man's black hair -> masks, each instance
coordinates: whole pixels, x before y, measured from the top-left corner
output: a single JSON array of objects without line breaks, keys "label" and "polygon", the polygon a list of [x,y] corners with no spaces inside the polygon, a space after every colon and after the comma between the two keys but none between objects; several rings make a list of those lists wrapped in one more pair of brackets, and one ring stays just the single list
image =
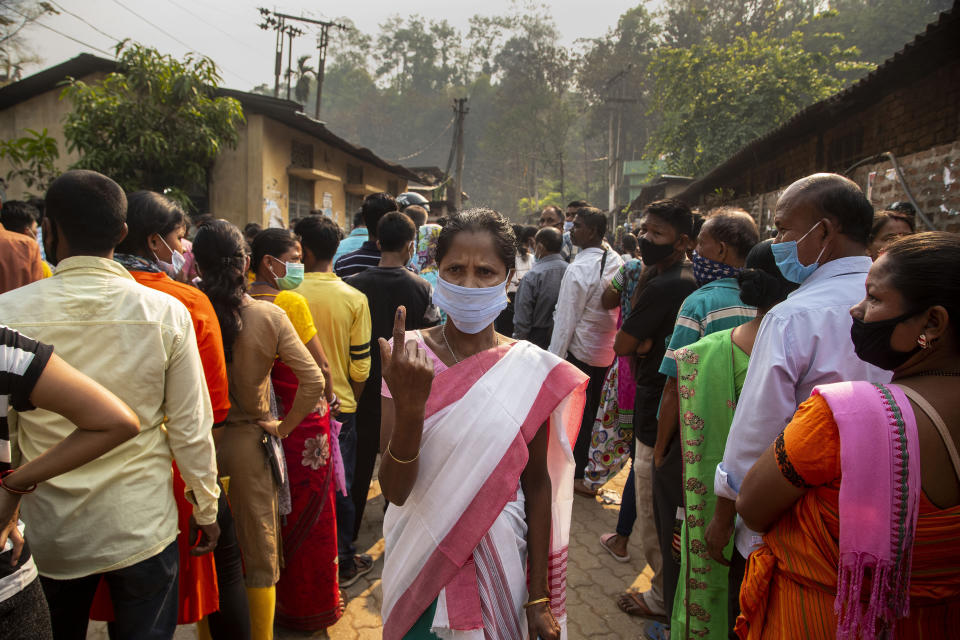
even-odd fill
[{"label": "man's black hair", "polygon": [[689,238],[694,238],[696,234],[694,219],[690,206],[682,201],[674,199],[662,199],[649,204],[644,211],[644,215],[651,215],[669,224],[675,230],[678,235],[685,235]]},{"label": "man's black hair", "polygon": [[625,233],[621,240],[622,247],[625,253],[632,253],[637,250],[638,246],[638,242],[636,237],[631,233]]},{"label": "man's black hair", "polygon": [[592,207],[586,200],[576,200],[571,202],[567,205],[567,209],[578,209],[586,207]]},{"label": "man's black hair", "polygon": [[302,247],[309,250],[317,260],[331,260],[335,254],[341,238],[341,230],[337,224],[325,216],[310,215],[302,219],[296,224],[294,231],[300,238]]},{"label": "man's black hair", "polygon": [[541,244],[547,252],[552,254],[561,252],[563,245],[563,235],[556,227],[550,226],[546,226],[538,231],[535,236],[535,242]]},{"label": "man's black hair", "polygon": [[369,195],[364,200],[362,204],[361,210],[368,233],[371,237],[375,237],[377,226],[381,218],[387,213],[398,210],[395,199],[387,193],[382,192]]},{"label": "man's black hair", "polygon": [[357,211],[353,216],[352,220],[352,224],[353,228],[365,227],[364,217],[362,211]]},{"label": "man's black hair", "polygon": [[14,200],[3,202],[0,212],[0,222],[9,231],[19,233],[26,233],[34,222],[39,223],[40,218],[39,211],[33,206],[24,201]]},{"label": "man's black hair", "polygon": [[586,206],[578,209],[575,215],[581,218],[585,226],[592,229],[600,240],[604,238],[607,226],[607,219],[605,214],[597,208]]},{"label": "man's black hair", "polygon": [[64,173],[53,182],[46,193],[45,202],[46,214],[61,232],[74,253],[86,253],[101,254],[112,250],[123,236],[126,217],[127,200],[122,188],[108,177],[95,171],[83,170],[72,170]]},{"label": "man's black hair", "polygon": [[413,221],[406,213],[396,212],[389,212],[382,217],[377,228],[377,238],[382,252],[394,252],[402,250],[405,246],[416,239],[417,229]]},{"label": "man's black hair", "polygon": [[403,212],[411,219],[417,228],[426,224],[428,218],[428,214],[426,209],[419,205],[413,204],[405,208]]}]

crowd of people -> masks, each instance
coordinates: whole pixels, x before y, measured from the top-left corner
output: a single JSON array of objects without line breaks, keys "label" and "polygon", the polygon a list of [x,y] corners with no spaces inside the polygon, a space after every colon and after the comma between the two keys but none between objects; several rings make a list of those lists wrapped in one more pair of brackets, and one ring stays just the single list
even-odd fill
[{"label": "crowd of people", "polygon": [[583,200],[541,210],[537,226],[513,225],[498,212],[480,207],[437,218],[417,193],[367,195],[348,235],[320,211],[275,229],[188,214],[164,194],[124,191],[104,174],[73,169],[55,179],[42,200],[2,202],[0,223],[0,638],[84,639],[90,619],[106,621],[112,639],[170,639],[177,625],[197,623],[201,639],[272,639],[274,625],[313,633],[334,625],[344,613],[346,590],[375,566],[356,546],[375,472],[385,501],[382,618],[385,639],[567,638],[566,575],[575,494],[583,510],[610,498],[603,486],[630,464],[615,531],[601,536],[595,551],[628,563],[635,546],[653,574],[647,591],[626,590],[616,601],[624,615],[642,617],[647,638],[941,638],[960,628],[960,454],[960,398],[951,382],[960,376],[960,235],[917,231],[912,214],[900,208],[876,212],[856,184],[836,174],[815,174],[792,183],[777,200],[773,238],[745,210],[728,206],[697,210],[676,199],[654,201],[622,228],[608,228],[608,215]]}]

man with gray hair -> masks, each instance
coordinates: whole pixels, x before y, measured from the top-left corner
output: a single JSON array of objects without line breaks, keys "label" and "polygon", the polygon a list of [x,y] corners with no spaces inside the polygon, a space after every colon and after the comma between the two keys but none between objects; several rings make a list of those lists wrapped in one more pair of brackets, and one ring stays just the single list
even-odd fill
[{"label": "man with gray hair", "polygon": [[719,500],[706,532],[707,550],[714,559],[730,566],[730,620],[734,620],[739,608],[736,600],[743,577],[745,559],[760,543],[760,535],[736,523],[736,548],[729,562],[722,554],[734,531],[736,497],[746,473],[774,441],[815,386],[846,380],[889,382],[891,373],[859,360],[849,336],[852,322],[849,309],[863,298],[866,275],[872,263],[866,252],[874,212],[871,204],[856,184],[841,175],[822,173],[803,178],[790,185],[779,198],[775,212],[776,237],[772,248],[778,267],[785,278],[801,286],[765,315],[757,334],[743,388],[729,434],[722,463],[717,467],[714,490]]},{"label": "man with gray hair", "polygon": [[536,260],[533,267],[520,282],[515,298],[514,329],[513,337],[517,339],[526,339],[544,349],[548,349],[554,325],[553,316],[559,294],[561,282],[568,266],[567,262],[560,256],[563,244],[562,233],[553,226],[545,226],[538,231],[534,238],[535,244],[534,253]]}]

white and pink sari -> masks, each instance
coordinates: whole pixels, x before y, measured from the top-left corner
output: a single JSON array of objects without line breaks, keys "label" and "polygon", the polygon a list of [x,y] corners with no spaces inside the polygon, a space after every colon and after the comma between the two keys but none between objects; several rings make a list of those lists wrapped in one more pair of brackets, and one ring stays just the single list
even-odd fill
[{"label": "white and pink sari", "polygon": [[566,570],[573,492],[574,460],[572,450],[581,421],[587,377],[570,364],[525,341],[484,351],[436,374],[426,408],[417,482],[403,507],[389,506],[384,523],[386,551],[382,578],[384,639],[401,639],[436,600],[431,632],[440,637],[461,640],[510,639],[527,638],[528,632],[523,606],[527,600],[526,521],[520,478],[528,459],[528,444],[544,423],[549,427],[548,468],[552,486],[552,518],[549,572],[551,607],[566,639]]}]

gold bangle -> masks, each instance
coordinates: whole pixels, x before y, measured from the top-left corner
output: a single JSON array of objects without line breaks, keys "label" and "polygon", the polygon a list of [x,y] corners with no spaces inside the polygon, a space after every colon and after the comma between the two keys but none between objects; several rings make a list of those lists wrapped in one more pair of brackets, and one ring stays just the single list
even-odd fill
[{"label": "gold bangle", "polygon": [[528,602],[523,605],[524,609],[526,609],[537,604],[546,603],[550,603],[550,597],[546,597],[534,600]]},{"label": "gold bangle", "polygon": [[390,447],[391,443],[389,441],[386,448],[386,452],[391,459],[400,464],[409,464],[414,462],[419,458],[420,452],[418,449],[417,455],[413,458],[408,460],[402,460],[397,458],[391,451]]}]

